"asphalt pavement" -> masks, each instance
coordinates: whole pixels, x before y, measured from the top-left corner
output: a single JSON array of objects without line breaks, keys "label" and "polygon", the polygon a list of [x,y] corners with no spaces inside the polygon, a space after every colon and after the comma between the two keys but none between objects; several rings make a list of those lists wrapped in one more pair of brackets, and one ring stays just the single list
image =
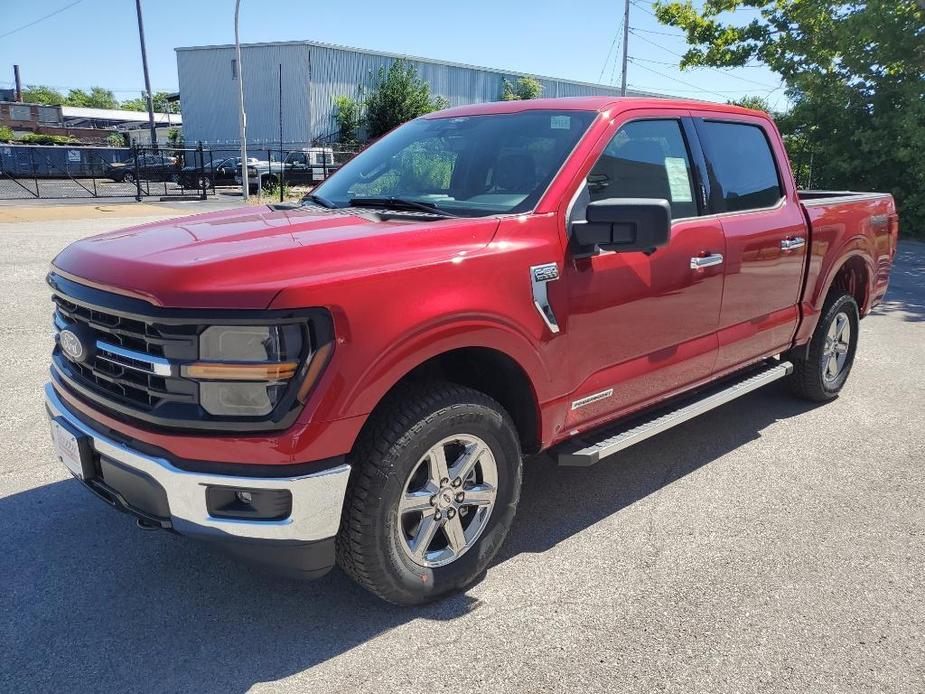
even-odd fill
[{"label": "asphalt pavement", "polygon": [[53,254],[75,238],[141,221],[110,217],[0,224],[0,385],[0,691],[383,692],[925,692],[925,244],[902,242],[887,302],[862,323],[856,364],[841,398],[820,407],[792,399],[781,384],[772,385],[636,446],[590,469],[560,469],[546,456],[528,461],[521,503],[511,537],[483,579],[464,594],[415,610],[388,606],[357,587],[338,570],[315,582],[300,583],[267,575],[175,535],[139,530],[131,519],[108,508],[73,481],[52,455],[41,395],[51,344],[51,304],[43,278]]}]

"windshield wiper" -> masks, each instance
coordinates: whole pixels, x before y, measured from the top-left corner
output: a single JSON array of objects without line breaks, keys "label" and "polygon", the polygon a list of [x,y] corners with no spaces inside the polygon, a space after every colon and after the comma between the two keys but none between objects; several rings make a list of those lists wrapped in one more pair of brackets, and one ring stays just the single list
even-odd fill
[{"label": "windshield wiper", "polygon": [[384,207],[393,209],[418,210],[436,214],[448,217],[456,217],[460,216],[438,208],[434,203],[423,202],[392,196],[387,197],[359,197],[350,199],[350,205],[358,207]]},{"label": "windshield wiper", "polygon": [[331,209],[337,208],[337,206],[331,201],[317,194],[311,193],[304,197],[323,207]]}]

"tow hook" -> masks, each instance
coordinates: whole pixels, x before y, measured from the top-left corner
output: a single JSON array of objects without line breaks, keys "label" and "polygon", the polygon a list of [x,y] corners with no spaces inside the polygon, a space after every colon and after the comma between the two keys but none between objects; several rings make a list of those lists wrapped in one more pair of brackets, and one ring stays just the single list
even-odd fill
[{"label": "tow hook", "polygon": [[136,518],[136,524],[138,528],[147,531],[160,529],[160,525],[150,521],[140,518]]}]

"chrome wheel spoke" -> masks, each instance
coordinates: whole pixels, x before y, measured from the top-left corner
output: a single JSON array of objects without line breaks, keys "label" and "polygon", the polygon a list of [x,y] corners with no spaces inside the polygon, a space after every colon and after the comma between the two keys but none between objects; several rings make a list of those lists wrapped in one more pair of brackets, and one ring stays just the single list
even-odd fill
[{"label": "chrome wheel spoke", "polygon": [[446,452],[443,445],[436,445],[429,453],[429,464],[430,478],[431,482],[439,488],[443,480],[447,479],[449,475],[446,457]]},{"label": "chrome wheel spoke", "polygon": [[463,550],[467,542],[459,515],[455,515],[452,519],[448,520],[443,527],[444,532],[446,535],[449,546],[456,555]]},{"label": "chrome wheel spoke", "polygon": [[414,537],[410,548],[413,555],[416,559],[424,560],[426,557],[427,550],[433,541],[436,532],[440,526],[440,522],[435,520],[432,514],[423,518]]},{"label": "chrome wheel spoke", "polygon": [[465,490],[465,497],[463,503],[464,506],[485,506],[493,503],[496,496],[496,489],[489,485],[482,484]]},{"label": "chrome wheel spoke", "polygon": [[846,354],[848,350],[848,343],[839,343],[834,346],[834,351],[839,354]]},{"label": "chrome wheel spoke", "polygon": [[480,441],[467,445],[464,452],[449,471],[449,476],[451,480],[458,479],[465,480],[479,460],[481,456],[487,449]]},{"label": "chrome wheel spoke", "polygon": [[414,512],[427,512],[433,510],[431,502],[434,492],[430,490],[426,489],[425,490],[404,494],[399,504],[399,514],[404,514]]}]

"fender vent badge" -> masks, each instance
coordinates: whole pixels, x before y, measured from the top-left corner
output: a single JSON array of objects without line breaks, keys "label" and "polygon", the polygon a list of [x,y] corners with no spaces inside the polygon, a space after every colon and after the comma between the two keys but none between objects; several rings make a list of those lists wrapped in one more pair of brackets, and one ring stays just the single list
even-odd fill
[{"label": "fender vent badge", "polygon": [[548,263],[543,265],[531,266],[530,271],[534,304],[543,320],[552,333],[557,334],[560,330],[556,317],[549,303],[546,284],[559,278],[559,271],[556,263]]}]

